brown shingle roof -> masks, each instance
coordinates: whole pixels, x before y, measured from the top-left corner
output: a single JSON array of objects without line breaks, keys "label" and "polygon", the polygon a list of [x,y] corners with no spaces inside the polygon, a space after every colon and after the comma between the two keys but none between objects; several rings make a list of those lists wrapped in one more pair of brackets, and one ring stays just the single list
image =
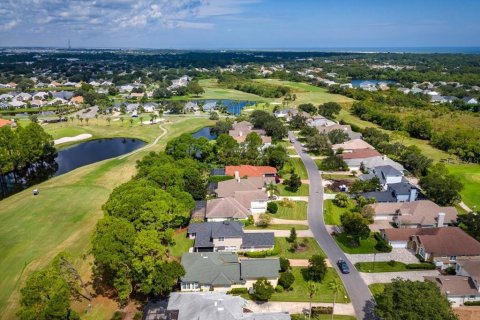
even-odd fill
[{"label": "brown shingle roof", "polygon": [[340,144],[334,144],[331,148],[335,150],[341,148],[345,150],[349,150],[366,149],[373,149],[375,148],[365,141],[361,139],[353,139]]},{"label": "brown shingle roof", "polygon": [[478,282],[480,283],[480,259],[457,259],[457,264],[461,266],[461,267],[464,271]]},{"label": "brown shingle roof", "polygon": [[382,155],[377,151],[373,149],[367,148],[363,149],[355,149],[350,152],[346,152],[341,154],[342,159],[354,159],[369,158],[373,157],[380,156]]},{"label": "brown shingle roof", "polygon": [[226,197],[224,198],[220,198],[207,201],[206,208],[206,218],[216,218],[247,219],[250,214],[249,209],[244,206],[233,197]]},{"label": "brown shingle roof", "polygon": [[258,190],[262,189],[265,184],[265,181],[263,177],[251,177],[247,179],[241,179],[238,181],[235,179],[219,182],[217,187],[215,191],[218,197],[222,197],[233,196],[236,191],[251,191]]},{"label": "brown shingle roof", "polygon": [[480,295],[480,294],[476,288],[475,285],[470,277],[460,276],[441,276],[433,277],[427,276],[423,278],[427,281],[430,281],[436,284],[440,289],[443,294],[450,295]]}]

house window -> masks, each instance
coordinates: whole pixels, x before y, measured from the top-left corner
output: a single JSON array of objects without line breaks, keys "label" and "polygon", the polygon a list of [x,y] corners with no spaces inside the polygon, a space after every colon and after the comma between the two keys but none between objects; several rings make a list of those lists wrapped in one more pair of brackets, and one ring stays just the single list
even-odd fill
[{"label": "house window", "polygon": [[222,242],[226,240],[225,239],[224,237],[219,237],[219,239],[218,240]]},{"label": "house window", "polygon": [[419,253],[422,258],[425,258],[425,253],[423,248],[420,248]]},{"label": "house window", "polygon": [[456,258],[458,257],[454,256],[450,256],[449,260],[452,261],[456,261]]}]

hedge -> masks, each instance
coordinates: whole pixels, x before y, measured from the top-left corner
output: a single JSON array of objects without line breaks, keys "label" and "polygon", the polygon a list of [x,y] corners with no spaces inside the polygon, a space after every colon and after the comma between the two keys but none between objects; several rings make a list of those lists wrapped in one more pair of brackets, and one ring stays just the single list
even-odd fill
[{"label": "hedge", "polygon": [[464,302],[464,305],[467,306],[480,306],[480,301],[468,301]]},{"label": "hedge", "polygon": [[243,254],[247,257],[252,258],[264,258],[270,256],[275,256],[279,254],[279,250],[277,248],[273,248],[275,249],[262,251],[252,252],[246,252]]},{"label": "hedge", "polygon": [[411,264],[407,264],[406,267],[408,269],[415,269],[428,270],[432,270],[436,269],[436,266],[434,264],[430,263],[413,263]]},{"label": "hedge", "polygon": [[241,295],[239,294],[246,294],[248,293],[248,289],[246,288],[234,288],[232,289],[227,293],[232,294],[236,295],[235,294]]},{"label": "hedge", "polygon": [[315,316],[323,314],[332,314],[333,312],[333,307],[325,307],[319,306],[315,306],[311,308],[311,312],[312,316]]}]

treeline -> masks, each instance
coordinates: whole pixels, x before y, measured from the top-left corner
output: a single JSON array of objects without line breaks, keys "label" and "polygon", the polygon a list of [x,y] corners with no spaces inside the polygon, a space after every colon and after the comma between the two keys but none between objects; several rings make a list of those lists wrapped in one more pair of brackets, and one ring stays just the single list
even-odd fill
[{"label": "treeline", "polygon": [[424,117],[418,116],[410,116],[403,119],[389,111],[387,107],[383,107],[379,105],[363,101],[361,102],[355,102],[352,107],[351,112],[363,120],[372,122],[387,130],[407,132],[412,137],[426,140],[430,140],[431,144],[437,148],[456,155],[463,160],[476,163],[480,161],[480,131],[467,128],[459,128],[444,130],[435,130],[431,121]]},{"label": "treeline", "polygon": [[97,287],[115,291],[120,303],[126,303],[131,296],[163,296],[169,293],[177,283],[179,277],[184,275],[184,268],[170,253],[170,248],[174,243],[174,230],[187,225],[191,211],[195,206],[194,200],[205,196],[206,184],[204,167],[197,160],[186,158],[176,160],[164,153],[157,154],[152,152],[137,163],[138,173],[132,180],[114,189],[108,200],[102,208],[106,216],[97,223],[92,242],[92,253],[94,257],[94,280]]},{"label": "treeline", "polygon": [[43,160],[52,159],[56,153],[52,136],[46,133],[39,124],[32,122],[25,126],[18,126],[15,130],[8,126],[0,127],[0,173],[13,172],[23,169]]},{"label": "treeline", "polygon": [[233,89],[257,95],[268,98],[278,98],[283,96],[290,92],[289,88],[284,86],[280,86],[269,84],[263,83],[242,78],[232,74],[224,74],[219,76],[218,80],[219,84],[227,88]]}]

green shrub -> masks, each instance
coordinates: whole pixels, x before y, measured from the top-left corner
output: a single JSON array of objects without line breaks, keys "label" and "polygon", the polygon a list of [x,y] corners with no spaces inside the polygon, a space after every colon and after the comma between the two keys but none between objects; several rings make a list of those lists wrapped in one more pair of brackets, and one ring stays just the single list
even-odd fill
[{"label": "green shrub", "polygon": [[446,273],[450,275],[456,275],[456,272],[455,267],[451,266],[449,268],[448,266],[445,270]]},{"label": "green shrub", "polygon": [[331,314],[333,313],[333,309],[332,307],[314,306],[311,310],[312,316],[315,316],[323,314]]},{"label": "green shrub", "polygon": [[268,202],[267,205],[267,210],[268,212],[273,214],[277,213],[278,209],[278,207],[277,203],[273,202]]},{"label": "green shrub", "polygon": [[464,305],[467,306],[480,306],[480,301],[468,301],[464,302]]},{"label": "green shrub", "polygon": [[290,272],[289,271],[281,273],[279,280],[279,284],[284,288],[288,290],[291,287],[295,280],[295,278],[293,274]]},{"label": "green shrub", "polygon": [[275,256],[279,254],[279,250],[276,248],[275,248],[271,250],[258,251],[252,252],[246,252],[243,254],[247,257],[252,258],[264,258],[270,256]]},{"label": "green shrub", "polygon": [[280,266],[281,270],[279,271],[283,272],[288,271],[290,268],[290,261],[286,258],[282,257],[281,256],[279,260],[280,262]]},{"label": "green shrub", "polygon": [[374,233],[374,237],[377,241],[376,246],[375,244],[375,249],[381,252],[390,252],[392,251],[392,247],[383,239],[379,233]]},{"label": "green shrub", "polygon": [[388,263],[388,265],[393,267],[394,266],[395,266],[397,262],[394,260],[390,260]]},{"label": "green shrub", "polygon": [[111,320],[122,320],[124,315],[123,312],[119,311],[115,311],[113,315],[112,316]]},{"label": "green shrub", "polygon": [[436,269],[435,265],[427,262],[428,263],[417,263],[407,264],[406,267],[407,269],[428,270],[432,270]]},{"label": "green shrub", "polygon": [[234,288],[232,289],[227,293],[235,295],[246,294],[248,293],[248,289],[246,288]]},{"label": "green shrub", "polygon": [[423,263],[424,262],[425,262],[424,258],[418,254],[415,255],[418,260]]},{"label": "green shrub", "polygon": [[143,316],[143,312],[139,311],[138,310],[135,314],[133,319],[136,320],[141,320]]},{"label": "green shrub", "polygon": [[275,288],[275,292],[280,293],[284,292],[284,288],[280,285],[277,285]]}]

